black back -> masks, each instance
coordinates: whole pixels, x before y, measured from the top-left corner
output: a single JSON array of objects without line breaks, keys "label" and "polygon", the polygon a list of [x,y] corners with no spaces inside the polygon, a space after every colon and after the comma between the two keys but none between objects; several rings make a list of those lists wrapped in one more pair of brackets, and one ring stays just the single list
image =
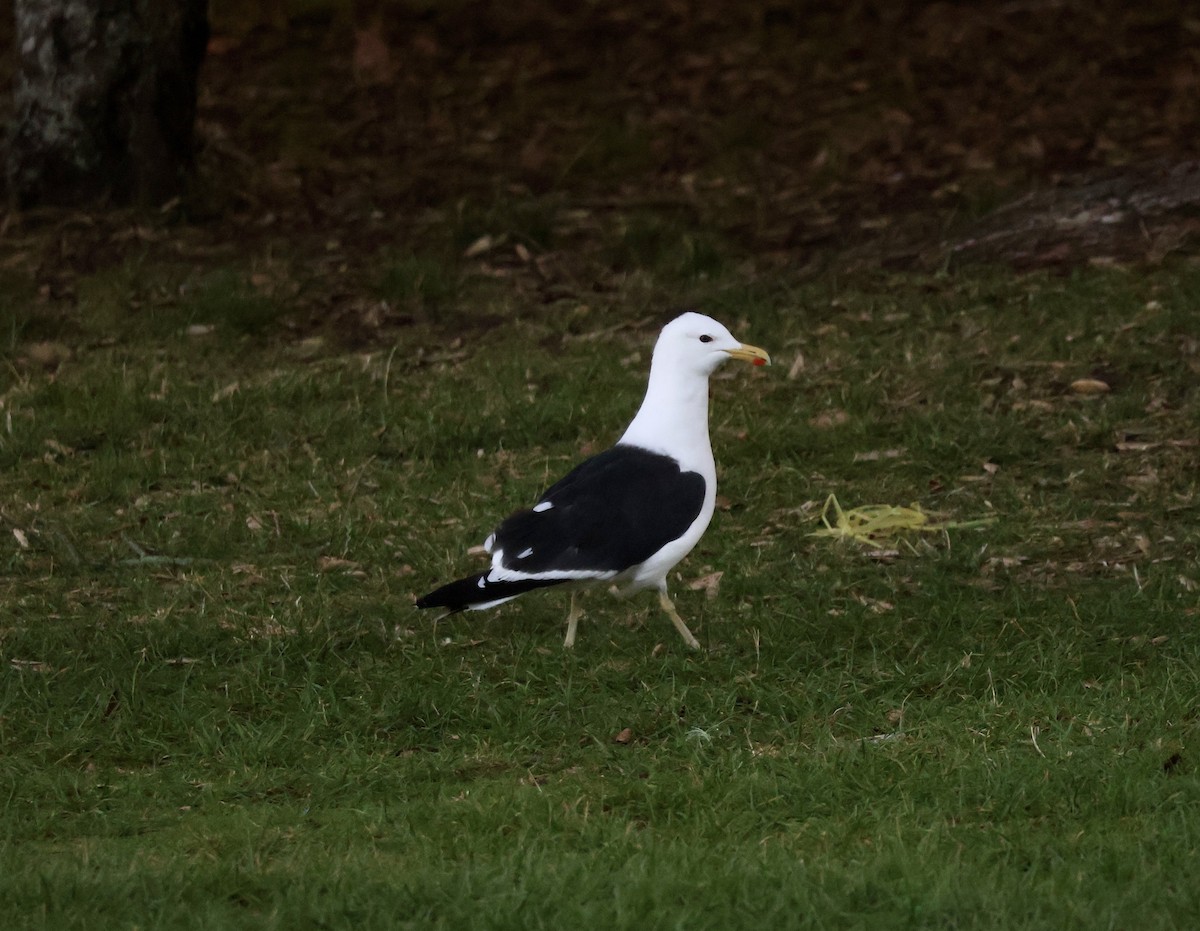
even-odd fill
[{"label": "black back", "polygon": [[537,573],[553,570],[621,571],[644,561],[668,543],[680,537],[702,511],[706,482],[698,472],[683,472],[675,459],[634,446],[618,445],[585,461],[540,495],[539,502],[549,502],[553,507],[543,511],[525,510],[508,517],[496,530],[494,548],[504,549],[504,566],[522,572]]}]

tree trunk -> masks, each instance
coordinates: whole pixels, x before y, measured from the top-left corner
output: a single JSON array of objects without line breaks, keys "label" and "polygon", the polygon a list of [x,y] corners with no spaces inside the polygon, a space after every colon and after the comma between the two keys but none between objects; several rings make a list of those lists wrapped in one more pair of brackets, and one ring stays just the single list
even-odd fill
[{"label": "tree trunk", "polygon": [[38,204],[77,206],[105,201],[116,203],[159,203],[180,191],[192,166],[197,77],[208,39],[207,0],[14,0],[19,68],[15,83],[15,118],[9,134],[6,170],[10,198],[23,207]]}]

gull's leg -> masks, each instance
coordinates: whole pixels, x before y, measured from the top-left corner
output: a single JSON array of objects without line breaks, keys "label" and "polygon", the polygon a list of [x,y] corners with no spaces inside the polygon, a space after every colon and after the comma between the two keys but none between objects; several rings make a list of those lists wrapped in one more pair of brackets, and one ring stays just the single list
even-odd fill
[{"label": "gull's leg", "polygon": [[577,592],[572,592],[570,607],[567,623],[567,630],[564,642],[564,648],[569,649],[573,648],[576,637],[578,622],[583,613],[582,609],[577,606]]},{"label": "gull's leg", "polygon": [[659,590],[659,599],[661,607],[668,615],[676,629],[690,648],[698,651],[701,646],[679,615],[672,601],[664,588]]}]

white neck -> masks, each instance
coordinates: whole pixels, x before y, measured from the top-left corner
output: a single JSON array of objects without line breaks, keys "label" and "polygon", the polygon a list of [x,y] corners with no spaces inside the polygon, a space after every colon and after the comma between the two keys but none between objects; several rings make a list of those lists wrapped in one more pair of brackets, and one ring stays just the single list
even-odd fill
[{"label": "white neck", "polygon": [[652,363],[647,390],[641,407],[619,442],[667,454],[679,460],[684,467],[709,475],[715,471],[709,442],[708,421],[708,374],[674,370],[668,361],[656,357]]}]

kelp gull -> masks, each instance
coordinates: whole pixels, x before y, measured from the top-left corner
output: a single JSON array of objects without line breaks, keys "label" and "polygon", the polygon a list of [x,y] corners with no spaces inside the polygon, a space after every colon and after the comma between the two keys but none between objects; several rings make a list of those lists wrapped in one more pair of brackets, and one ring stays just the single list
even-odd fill
[{"label": "kelp gull", "polygon": [[639,411],[615,446],[582,462],[540,496],[532,508],[508,516],[483,544],[492,557],[491,569],[445,585],[417,600],[417,608],[445,607],[452,612],[488,609],[535,589],[561,585],[573,590],[564,647],[573,647],[581,611],[574,594],[580,588],[608,583],[623,595],[650,588],[658,590],[660,605],[690,648],[699,649],[700,645],[679,615],[667,591],[667,574],[698,542],[714,514],[716,475],[708,428],[708,378],[729,357],[761,365],[771,361],[765,350],[739,342],[719,321],[689,311],[664,327],[655,345],[646,394]]}]

